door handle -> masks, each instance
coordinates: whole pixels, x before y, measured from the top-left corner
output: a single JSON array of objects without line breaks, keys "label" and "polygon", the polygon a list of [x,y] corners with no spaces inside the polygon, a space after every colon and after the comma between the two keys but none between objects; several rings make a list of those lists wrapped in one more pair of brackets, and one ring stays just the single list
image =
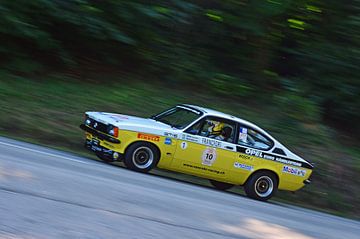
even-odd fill
[{"label": "door handle", "polygon": [[225,146],[226,149],[233,150],[234,148],[230,146]]}]

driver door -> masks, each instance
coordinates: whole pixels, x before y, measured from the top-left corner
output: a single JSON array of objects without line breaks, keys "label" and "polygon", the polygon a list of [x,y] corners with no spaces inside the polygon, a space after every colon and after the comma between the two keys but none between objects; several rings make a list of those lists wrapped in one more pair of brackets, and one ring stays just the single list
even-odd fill
[{"label": "driver door", "polygon": [[236,152],[236,147],[234,143],[236,128],[236,123],[225,119],[214,117],[205,117],[183,132],[179,138],[173,161],[173,169],[177,171],[208,178],[216,180],[226,180],[229,172],[229,165],[233,160],[234,155]]}]

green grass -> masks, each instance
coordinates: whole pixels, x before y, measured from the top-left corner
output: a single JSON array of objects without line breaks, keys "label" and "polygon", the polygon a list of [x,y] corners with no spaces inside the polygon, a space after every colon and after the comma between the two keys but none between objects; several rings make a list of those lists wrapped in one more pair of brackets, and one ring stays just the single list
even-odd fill
[{"label": "green grass", "polygon": [[[12,76],[2,75],[0,82],[0,134],[6,136],[77,153],[87,157],[95,158],[83,148],[83,133],[78,126],[83,122],[83,112],[88,111],[108,111],[140,116],[149,116],[179,103],[190,103],[205,106],[229,113],[246,119],[258,124],[291,149],[316,165],[313,177],[314,183],[293,194],[289,192],[279,192],[275,200],[281,201],[329,212],[340,215],[359,219],[360,211],[360,177],[360,153],[356,144],[348,145],[348,140],[344,142],[337,131],[319,123],[315,124],[304,123],[292,120],[273,103],[271,98],[264,102],[257,99],[250,99],[246,100],[217,96],[210,92],[193,89],[189,86],[184,86],[180,89],[173,86],[150,82],[136,81],[131,78],[112,79],[112,83],[98,80],[90,80],[83,82],[67,77],[54,76],[43,79],[29,79]],[[209,186],[207,180],[160,170],[155,170],[156,174]],[[233,192],[243,194],[242,188],[234,188]]]}]

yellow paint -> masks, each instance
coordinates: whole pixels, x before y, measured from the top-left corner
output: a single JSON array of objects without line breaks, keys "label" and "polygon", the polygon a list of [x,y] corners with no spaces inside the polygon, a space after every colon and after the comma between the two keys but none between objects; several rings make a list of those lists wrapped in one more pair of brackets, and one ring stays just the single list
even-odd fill
[{"label": "yellow paint", "polygon": [[[124,154],[128,146],[135,142],[144,141],[149,142],[157,146],[160,152],[160,160],[157,167],[178,172],[189,174],[209,179],[230,183],[237,185],[241,185],[245,184],[247,179],[255,172],[259,170],[270,170],[278,176],[279,180],[278,188],[282,190],[296,191],[304,186],[303,181],[309,178],[312,172],[311,169],[290,166],[290,167],[307,171],[304,177],[283,172],[283,167],[287,165],[253,156],[225,149],[213,147],[193,142],[183,140],[179,138],[171,138],[171,145],[165,144],[165,139],[169,137],[159,135],[155,137],[138,137],[140,132],[136,132],[123,130],[119,130],[119,136],[120,144],[114,144],[103,140],[99,140],[101,146],[115,151]],[[204,155],[207,152],[215,152],[217,158],[209,165],[204,164]],[[89,133],[86,133],[86,138],[89,140],[94,137]],[[187,147],[181,147],[185,141]]]}]

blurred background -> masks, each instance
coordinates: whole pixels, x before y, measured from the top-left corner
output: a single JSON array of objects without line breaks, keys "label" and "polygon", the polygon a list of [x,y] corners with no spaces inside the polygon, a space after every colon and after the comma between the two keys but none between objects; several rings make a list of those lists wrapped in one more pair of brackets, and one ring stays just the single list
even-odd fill
[{"label": "blurred background", "polygon": [[101,1],[69,0],[0,1],[0,134],[84,154],[83,143],[83,133],[77,126],[82,122],[84,110],[107,111],[144,116],[149,116],[177,103],[190,103],[212,108],[239,116],[258,124],[295,152],[316,165],[312,184],[295,194],[280,192],[277,199],[350,217],[359,218],[360,212],[360,70],[360,0],[229,0],[225,1],[199,0],[126,1],[118,0]]}]

